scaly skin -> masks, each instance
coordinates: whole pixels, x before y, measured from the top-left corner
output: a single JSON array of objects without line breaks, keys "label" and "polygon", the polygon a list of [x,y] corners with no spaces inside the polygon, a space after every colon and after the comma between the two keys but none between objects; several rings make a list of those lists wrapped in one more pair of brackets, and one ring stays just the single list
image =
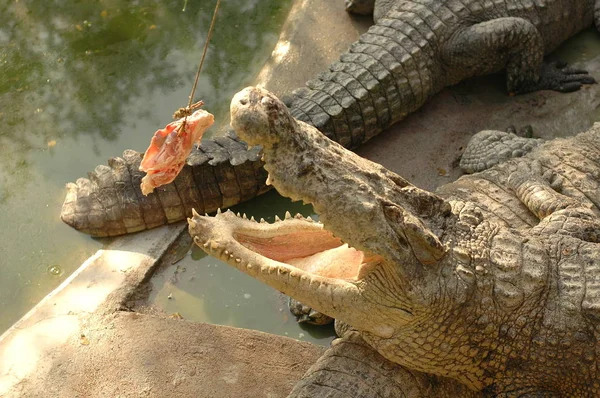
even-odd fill
[{"label": "scaly skin", "polygon": [[460,163],[461,169],[467,173],[472,173],[484,171],[506,160],[523,156],[543,143],[544,139],[523,137],[511,132],[503,132],[491,130],[484,130],[474,135],[470,140],[461,158]]},{"label": "scaly skin", "polygon": [[[574,138],[553,140],[540,146],[521,158],[508,161],[440,188],[436,195],[416,188],[403,178],[348,151],[307,124],[294,119],[282,103],[264,89],[248,88],[237,94],[231,105],[232,122],[239,135],[252,145],[261,144],[269,182],[283,195],[312,204],[322,223],[290,217],[270,225],[240,218],[229,212],[210,217],[196,215],[188,221],[193,239],[204,250],[301,302],[350,326],[340,343],[353,342],[358,333],[363,354],[338,349],[317,364],[291,396],[296,397],[373,397],[373,391],[389,391],[389,396],[427,397],[450,396],[505,397],[592,397],[600,395],[598,330],[600,313],[600,124]],[[378,367],[394,370],[402,382],[394,382],[389,376],[371,377],[369,371]]]},{"label": "scaly skin", "polygon": [[140,188],[140,183],[144,174],[138,170],[143,155],[133,150],[124,151],[123,157],[109,159],[108,166],[100,165],[92,172],[88,173],[89,179],[81,178],[75,183],[67,183],[67,193],[61,213],[62,220],[82,232],[95,236],[113,236],[140,231],[182,220],[190,216],[192,208],[211,213],[220,208],[228,207],[260,195],[270,189],[265,184],[266,174],[258,155],[258,149],[248,150],[246,143],[242,142],[235,136],[227,136],[209,140],[204,140],[199,148],[194,149],[187,159],[186,164],[174,182],[157,188],[155,192],[144,197]]},{"label": "scaly skin", "polygon": [[[542,64],[543,55],[551,51],[569,37],[593,23],[594,1],[588,0],[485,1],[481,0],[386,0],[368,1],[350,1],[348,5],[368,12],[373,7],[376,24],[364,34],[326,71],[307,83],[305,88],[295,91],[288,104],[294,117],[315,126],[329,138],[348,148],[356,148],[422,106],[432,96],[443,88],[469,77],[491,73],[506,69],[508,92],[522,93],[540,89],[571,91],[595,80],[582,71]],[[122,234],[180,220],[191,212],[189,204],[196,205],[207,182],[203,180],[182,179],[158,192],[179,192],[182,197],[193,191],[194,200],[178,200],[175,194],[168,202],[169,209],[152,208],[157,214],[140,216],[135,208],[146,207],[149,202],[160,203],[162,198],[137,198],[129,192],[132,181],[127,176],[101,166],[91,180],[79,180],[76,185],[70,185],[61,216],[64,221],[83,232],[98,236]],[[261,174],[246,173],[236,178],[230,171],[225,178],[232,189],[209,192],[220,196],[221,207],[227,207],[250,197],[234,193],[240,191],[233,185],[262,186]],[[225,157],[211,162],[216,175],[236,164],[235,160]],[[208,139],[203,146],[219,146]],[[236,153],[244,159],[243,149],[236,149]],[[214,207],[206,206],[202,211],[214,211]],[[244,165],[249,170],[257,166]],[[255,195],[263,191],[256,188]],[[596,4],[596,16],[600,15]]]}]

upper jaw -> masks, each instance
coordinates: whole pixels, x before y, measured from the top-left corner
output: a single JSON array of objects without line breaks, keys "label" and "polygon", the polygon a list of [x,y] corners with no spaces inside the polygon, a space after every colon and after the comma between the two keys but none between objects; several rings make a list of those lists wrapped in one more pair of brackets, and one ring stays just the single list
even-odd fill
[{"label": "upper jaw", "polygon": [[[241,138],[254,144],[259,143],[263,145],[263,157],[269,177],[268,181],[284,196],[311,204],[319,215],[326,229],[358,249],[377,253],[391,263],[411,265],[416,254],[418,262],[431,264],[439,260],[446,251],[430,228],[440,230],[439,221],[450,212],[449,204],[431,193],[418,189],[401,177],[379,165],[346,150],[338,144],[331,141],[313,127],[292,118],[287,109],[279,100],[266,90],[249,87],[237,94],[231,103],[232,123]],[[422,218],[421,214],[437,213],[443,217]]]}]

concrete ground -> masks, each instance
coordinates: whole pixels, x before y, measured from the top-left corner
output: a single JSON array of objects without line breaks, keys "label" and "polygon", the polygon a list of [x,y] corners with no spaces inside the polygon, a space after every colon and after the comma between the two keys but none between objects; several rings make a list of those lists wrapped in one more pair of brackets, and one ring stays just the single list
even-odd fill
[{"label": "concrete ground", "polygon": [[73,335],[52,356],[52,364],[42,378],[36,375],[21,383],[15,389],[18,397],[184,397],[212,398],[217,397],[285,397],[299,378],[325,349],[309,343],[255,331],[149,316],[131,312],[117,311],[94,319],[88,326],[86,335]]},{"label": "concrete ground", "polygon": [[[283,397],[322,352],[323,348],[283,337],[259,332],[128,312],[126,303],[134,298],[137,287],[149,278],[164,253],[184,230],[185,225],[179,224],[123,238],[91,258],[71,277],[0,338],[0,397]],[[542,92],[516,97],[505,95],[502,77],[488,77],[469,80],[436,95],[422,109],[360,148],[359,154],[381,163],[424,188],[431,189],[455,179],[460,173],[456,166],[456,158],[472,134],[484,128],[502,129],[511,124],[518,126],[531,124],[537,136],[549,138],[572,134],[588,128],[594,120],[600,120],[600,84],[569,94]],[[280,94],[300,85],[335,59],[368,26],[368,19],[352,19],[343,12],[343,0],[322,1],[302,0],[295,3],[272,58],[257,78],[257,82]],[[588,69],[595,77],[600,77],[600,47],[597,32],[588,31],[568,43],[559,54],[562,58]]]}]

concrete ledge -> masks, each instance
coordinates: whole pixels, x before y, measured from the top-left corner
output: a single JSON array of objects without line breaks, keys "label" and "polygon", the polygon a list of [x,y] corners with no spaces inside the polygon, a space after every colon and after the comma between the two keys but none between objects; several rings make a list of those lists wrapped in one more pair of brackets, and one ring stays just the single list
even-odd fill
[{"label": "concrete ledge", "polygon": [[46,297],[0,337],[0,396],[5,396],[17,383],[33,374],[42,378],[53,364],[55,352],[74,336],[86,336],[86,330],[90,315],[102,308],[116,308],[125,297],[127,292],[134,288],[146,278],[166,250],[186,228],[186,224],[180,223],[125,237],[117,240],[106,249],[100,250],[85,262],[55,290]]},{"label": "concrete ledge", "polygon": [[50,352],[52,360],[43,374],[34,373],[17,385],[12,395],[2,395],[9,397],[81,397],[94,398],[117,397],[193,397],[197,398],[232,397],[264,397],[275,398],[287,396],[294,385],[325,349],[308,343],[260,332],[221,326],[194,323],[182,320],[159,318],[135,313],[117,312],[103,316],[86,334],[87,340],[71,335],[66,343]]},{"label": "concrete ledge", "polygon": [[339,0],[331,1],[301,0],[295,2],[283,27],[278,41],[269,61],[265,64],[256,79],[255,85],[264,87],[279,96],[289,94],[291,89],[303,87],[308,80],[315,78],[318,73],[327,70],[328,66],[338,58],[373,22],[371,17],[350,16],[345,10],[344,1]]}]

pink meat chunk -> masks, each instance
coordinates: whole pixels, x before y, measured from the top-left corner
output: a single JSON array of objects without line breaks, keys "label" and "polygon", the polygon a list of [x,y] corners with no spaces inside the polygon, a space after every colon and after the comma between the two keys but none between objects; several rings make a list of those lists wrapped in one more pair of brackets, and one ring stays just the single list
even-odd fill
[{"label": "pink meat chunk", "polygon": [[184,129],[180,127],[184,121],[183,117],[169,124],[165,128],[156,131],[140,165],[140,170],[148,173],[143,178],[141,184],[142,193],[146,195],[152,192],[155,188],[172,182],[177,176],[185,164],[185,160],[191,151],[194,143],[199,142],[205,132],[214,122],[214,115],[200,108],[187,118]]}]

